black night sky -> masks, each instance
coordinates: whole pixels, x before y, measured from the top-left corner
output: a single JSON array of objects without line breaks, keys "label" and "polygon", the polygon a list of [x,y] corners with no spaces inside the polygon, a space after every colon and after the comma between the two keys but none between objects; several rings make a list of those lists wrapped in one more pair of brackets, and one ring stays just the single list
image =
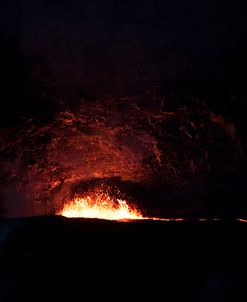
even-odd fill
[{"label": "black night sky", "polygon": [[[174,1],[170,3],[166,1],[98,1],[38,1],[16,1],[1,5],[1,60],[5,105],[7,112],[19,114],[42,114],[52,110],[52,105],[41,100],[40,91],[31,91],[39,88],[27,86],[27,82],[33,72],[36,80],[39,76],[51,81],[61,93],[60,98],[70,102],[81,96],[95,98],[106,95],[129,96],[139,92],[138,76],[152,80],[152,84],[158,86],[162,95],[168,90],[175,92],[174,84],[186,86],[191,93],[207,102],[212,110],[216,111],[233,120],[239,127],[243,126],[240,118],[244,116],[244,82],[246,66],[246,29],[244,8],[236,2],[229,4],[218,1],[207,1],[203,4],[196,1]],[[184,87],[178,87],[176,93],[183,93]]]},{"label": "black night sky", "polygon": [[[247,156],[247,58],[247,32],[245,8],[241,1],[179,1],[145,0],[139,1],[61,0],[4,1],[0,5],[0,63],[1,69],[0,110],[0,221],[0,263],[4,265],[0,277],[0,298],[12,301],[18,296],[35,301],[42,299],[63,300],[63,295],[56,296],[54,288],[60,291],[67,283],[66,297],[72,301],[82,301],[84,296],[76,292],[71,293],[74,278],[78,289],[83,278],[85,293],[90,297],[91,281],[96,283],[92,288],[108,289],[113,297],[125,290],[126,301],[134,290],[133,301],[148,295],[154,301],[160,296],[180,299],[187,297],[192,301],[232,301],[245,290],[242,285],[247,267],[243,251],[244,225],[236,221],[240,218],[247,219]],[[69,199],[100,189],[114,198],[124,198],[139,208],[146,217],[185,218],[187,222],[168,224],[148,221],[130,224],[103,221],[71,220],[55,216]],[[201,226],[197,218],[221,218],[222,222],[206,222]],[[38,280],[45,280],[48,274],[51,278],[44,285],[44,297],[38,293],[43,290]],[[33,279],[33,292],[27,294],[28,279]],[[116,264],[129,276],[125,279],[116,268]],[[82,279],[75,277],[79,270],[85,270]],[[74,269],[63,259],[71,257]],[[89,259],[85,266],[80,253]],[[98,257],[96,250],[104,256],[105,262]],[[132,267],[137,267],[136,275],[131,273]],[[117,254],[126,261],[120,264]],[[168,250],[163,248],[164,243],[171,246]],[[11,293],[11,288],[15,289],[16,294]],[[59,265],[64,262],[63,271]],[[122,286],[116,283],[118,277]]]}]

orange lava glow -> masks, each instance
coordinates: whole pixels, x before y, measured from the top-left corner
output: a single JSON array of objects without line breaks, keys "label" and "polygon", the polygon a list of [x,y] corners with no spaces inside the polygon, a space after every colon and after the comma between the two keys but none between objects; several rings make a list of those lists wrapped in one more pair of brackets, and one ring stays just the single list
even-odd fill
[{"label": "orange lava glow", "polygon": [[[113,198],[108,195],[108,194],[100,192],[101,193],[94,193],[85,197],[76,197],[72,200],[65,204],[61,211],[60,211],[55,214],[70,218],[93,218],[109,220],[122,221],[127,222],[131,220],[155,220],[171,222],[181,222],[189,220],[185,218],[170,218],[148,217],[143,216],[139,210],[133,207],[129,206],[125,200]],[[222,220],[218,218],[199,218],[195,221],[201,222],[218,221]],[[247,223],[247,219],[237,219],[237,221]]]},{"label": "orange lava glow", "polygon": [[236,219],[240,222],[247,223],[247,219]]},{"label": "orange lava glow", "polygon": [[83,198],[77,197],[73,200],[65,205],[62,210],[59,214],[66,217],[75,217],[107,219],[108,220],[122,220],[139,219],[143,219],[141,213],[136,209],[130,207],[125,200],[111,198],[109,195],[102,193],[94,195],[94,197],[90,196],[87,196]]}]

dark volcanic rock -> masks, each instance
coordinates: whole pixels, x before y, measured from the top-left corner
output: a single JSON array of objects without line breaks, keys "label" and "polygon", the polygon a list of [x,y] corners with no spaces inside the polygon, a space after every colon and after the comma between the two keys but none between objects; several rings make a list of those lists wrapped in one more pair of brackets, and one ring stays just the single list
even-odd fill
[{"label": "dark volcanic rock", "polygon": [[[245,199],[247,195],[245,182],[246,176],[247,121],[246,90],[247,51],[244,9],[239,5],[220,4],[209,1],[202,6],[195,1],[185,1],[171,2],[159,0],[125,1],[117,6],[113,0],[105,2],[97,0],[83,1],[39,1],[28,0],[3,3],[0,12],[1,85],[0,144],[0,213],[8,216],[50,214],[74,195],[74,189],[80,184],[106,181],[112,187],[111,180],[118,178],[120,192],[141,206],[143,211],[158,212],[160,216],[189,216],[197,215],[242,216],[247,210]],[[125,192],[126,182],[133,184]]]},{"label": "dark volcanic rock", "polygon": [[[50,121],[40,121],[36,119],[23,119],[19,125],[2,129],[0,136],[2,144],[0,155],[1,161],[0,183],[2,195],[2,202],[7,216],[50,214],[75,194],[74,189],[83,183],[106,182],[109,188],[116,185],[111,179],[119,179],[118,188],[122,194],[129,194],[128,198],[132,199],[136,196],[132,189],[125,193],[125,182],[132,183],[132,187],[139,187],[140,191],[135,202],[141,204],[144,211],[159,209],[159,216],[204,215],[241,215],[245,208],[239,198],[245,186],[235,188],[240,182],[233,181],[235,177],[243,178],[245,169],[240,167],[244,165],[245,157],[243,144],[233,124],[227,121],[221,116],[209,111],[205,104],[193,99],[190,106],[178,107],[172,111],[167,111],[156,101],[153,106],[149,107],[150,102],[143,104],[141,99],[135,98],[114,99],[110,97],[106,100],[91,102],[85,100],[78,103],[77,110],[60,112]],[[239,205],[234,208],[221,207],[220,199],[226,200],[228,195],[238,199]]]},{"label": "dark volcanic rock", "polygon": [[59,217],[37,217],[25,219],[2,219],[0,223],[1,227],[0,281],[0,301],[14,301],[22,299],[26,301],[51,301],[55,299],[61,301],[94,301],[99,299],[118,300],[141,300],[145,298],[156,300],[160,297],[171,300],[186,299],[193,301],[230,301],[241,298],[245,291],[245,278],[247,270],[245,237],[246,229],[246,224],[232,221],[218,222],[166,222],[142,221],[127,223],[113,222],[100,220],[74,219],[67,219]]}]

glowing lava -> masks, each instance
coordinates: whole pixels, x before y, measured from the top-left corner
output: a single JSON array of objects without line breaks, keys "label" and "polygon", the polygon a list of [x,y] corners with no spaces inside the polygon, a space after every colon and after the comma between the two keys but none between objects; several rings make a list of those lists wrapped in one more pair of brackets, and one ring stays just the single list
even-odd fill
[{"label": "glowing lava", "polygon": [[[182,222],[188,220],[185,218],[169,218],[147,217],[143,216],[140,211],[133,207],[130,207],[125,200],[110,197],[107,193],[98,192],[94,194],[83,197],[76,197],[72,200],[64,205],[63,209],[55,214],[71,218],[95,218],[100,219],[121,221],[138,220],[142,219],[157,220],[171,222]],[[208,222],[221,221],[221,219],[217,218],[197,218],[196,221],[201,222]],[[236,219],[237,221],[246,223],[247,221],[246,219]]]},{"label": "glowing lava", "polygon": [[62,210],[59,214],[66,217],[72,217],[95,218],[111,220],[140,219],[144,219],[140,212],[136,209],[132,208],[128,205],[126,201],[119,199],[114,199],[106,194],[102,193],[94,196],[95,197],[87,196],[83,198],[77,197],[73,200],[64,206]]}]

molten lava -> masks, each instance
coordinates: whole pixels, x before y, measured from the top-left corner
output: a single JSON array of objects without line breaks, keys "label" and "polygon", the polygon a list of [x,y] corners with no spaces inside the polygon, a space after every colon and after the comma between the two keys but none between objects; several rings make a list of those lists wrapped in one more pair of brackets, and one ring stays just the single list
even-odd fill
[{"label": "molten lava", "polygon": [[147,217],[143,216],[139,210],[134,207],[129,206],[126,201],[118,198],[113,198],[105,192],[99,192],[97,191],[92,194],[90,194],[85,197],[76,197],[71,201],[65,204],[61,211],[57,211],[57,215],[61,215],[70,218],[95,218],[109,220],[123,221],[127,222],[131,220],[143,219],[154,220],[171,221],[180,222],[186,220],[183,218],[167,218],[151,217]]},{"label": "molten lava", "polygon": [[74,198],[73,200],[64,206],[62,210],[59,214],[66,217],[72,217],[95,218],[111,220],[140,219],[144,219],[140,212],[136,209],[130,207],[124,200],[111,198],[110,196],[104,193],[101,193],[94,196],[87,196],[83,198],[79,197]]},{"label": "molten lava", "polygon": [[[100,191],[96,191],[84,197],[77,196],[63,206],[62,210],[57,212],[56,214],[70,218],[93,218],[109,220],[123,221],[127,222],[131,220],[141,220],[139,219],[147,220],[157,220],[171,222],[182,222],[188,220],[185,218],[169,218],[151,217],[147,217],[143,216],[139,210],[132,206],[132,208],[125,200],[118,198],[114,198],[104,192]],[[221,219],[217,218],[197,218],[196,221],[201,222],[208,222],[221,221]],[[247,221],[246,219],[236,219],[237,221],[246,223]]]}]

